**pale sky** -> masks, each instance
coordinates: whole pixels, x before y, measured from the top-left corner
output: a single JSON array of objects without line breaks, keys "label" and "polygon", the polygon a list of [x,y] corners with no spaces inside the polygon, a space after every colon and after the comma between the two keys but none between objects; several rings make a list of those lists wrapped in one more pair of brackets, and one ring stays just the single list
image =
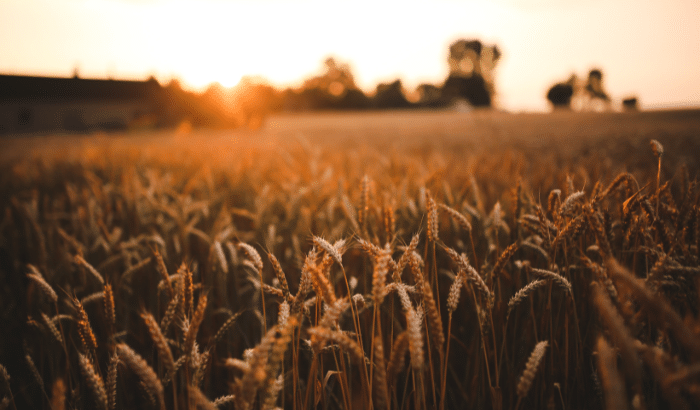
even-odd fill
[{"label": "pale sky", "polygon": [[333,55],[338,61],[350,63],[358,85],[368,92],[379,82],[401,78],[409,91],[422,82],[442,83],[447,75],[448,44],[459,38],[477,38],[486,44],[497,44],[504,54],[496,70],[497,101],[500,108],[511,110],[547,110],[545,95],[550,85],[567,79],[572,72],[584,77],[591,68],[602,68],[605,86],[615,103],[630,95],[638,95],[642,108],[700,106],[700,0],[493,0],[373,1],[173,0],[0,0],[0,73],[71,76],[77,66],[80,77],[145,78],[152,75],[164,82],[176,76],[191,87],[202,87],[215,80],[227,86],[236,84],[243,74],[259,74],[276,86],[299,85],[304,78],[320,72],[324,58]]}]

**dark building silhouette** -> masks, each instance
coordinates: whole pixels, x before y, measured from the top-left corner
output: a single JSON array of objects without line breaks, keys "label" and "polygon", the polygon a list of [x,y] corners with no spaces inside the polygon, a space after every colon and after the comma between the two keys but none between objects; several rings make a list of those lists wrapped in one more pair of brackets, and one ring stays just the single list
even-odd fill
[{"label": "dark building silhouette", "polygon": [[144,81],[103,80],[74,78],[60,78],[6,75],[0,75],[0,133],[55,131],[86,131],[92,129],[124,129],[138,121],[153,120],[161,114],[158,101],[163,95],[161,87],[155,79]]},{"label": "dark building silhouette", "polygon": [[80,132],[99,130],[121,130],[145,127],[170,126],[186,120],[196,125],[208,125],[219,124],[225,121],[216,107],[182,89],[176,81],[166,87],[162,86],[153,78],[143,81],[45,77],[8,75],[0,75],[0,133],[22,133],[63,131]]}]

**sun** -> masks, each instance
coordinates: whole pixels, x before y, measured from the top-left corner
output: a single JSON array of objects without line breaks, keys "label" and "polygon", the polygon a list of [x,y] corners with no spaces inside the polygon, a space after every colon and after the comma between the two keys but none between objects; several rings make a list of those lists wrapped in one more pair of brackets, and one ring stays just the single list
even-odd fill
[{"label": "sun", "polygon": [[203,90],[213,83],[218,83],[224,87],[229,88],[233,87],[238,84],[243,76],[243,74],[234,70],[212,70],[199,67],[194,67],[190,69],[182,69],[180,75],[184,83],[188,86],[195,89]]},{"label": "sun", "polygon": [[204,89],[213,83],[218,83],[227,88],[232,87],[239,83],[242,77],[247,74],[246,69],[235,56],[225,53],[215,45],[210,45],[201,44],[198,54],[200,55],[190,59],[181,60],[177,71],[185,84],[196,89]]}]

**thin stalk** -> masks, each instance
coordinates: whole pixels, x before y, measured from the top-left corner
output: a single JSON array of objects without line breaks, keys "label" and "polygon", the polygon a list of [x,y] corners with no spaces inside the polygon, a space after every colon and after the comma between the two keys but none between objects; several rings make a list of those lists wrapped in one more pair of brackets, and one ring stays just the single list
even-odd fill
[{"label": "thin stalk", "polygon": [[[479,324],[480,336],[480,344],[482,345],[485,361],[487,376],[490,388],[493,387],[491,380],[489,365],[488,355],[485,341],[483,339],[483,330],[480,319],[478,317],[479,314],[477,309],[477,317]],[[471,292],[474,300],[475,306],[478,310],[478,301],[475,292],[473,288],[471,288]]]},{"label": "thin stalk", "polygon": [[451,336],[452,318],[452,313],[454,312],[449,312],[447,338],[445,354],[443,365],[443,374],[441,382],[441,386],[440,405],[439,409],[444,410],[445,396],[446,387],[447,367],[447,362],[449,359],[449,353]]},{"label": "thin stalk", "polygon": [[334,360],[336,364],[336,368],[342,369],[339,376],[341,388],[341,394],[345,403],[346,408],[350,408],[349,393],[349,388],[347,384],[347,380],[345,376],[347,375],[347,370],[345,366],[344,354],[342,346],[339,351],[340,355],[340,361],[338,360],[338,356],[334,351]]},{"label": "thin stalk", "polygon": [[267,334],[267,320],[266,316],[265,299],[264,292],[262,284],[264,283],[263,280],[263,274],[261,269],[259,273],[260,275],[260,284],[261,300],[263,317],[264,325],[264,330],[263,334]]},{"label": "thin stalk", "polygon": [[317,370],[318,362],[318,357],[317,357],[320,352],[315,352],[313,357],[311,366],[307,382],[305,398],[303,409],[308,409],[308,406],[310,398],[311,391],[315,391],[315,384],[314,382]]}]

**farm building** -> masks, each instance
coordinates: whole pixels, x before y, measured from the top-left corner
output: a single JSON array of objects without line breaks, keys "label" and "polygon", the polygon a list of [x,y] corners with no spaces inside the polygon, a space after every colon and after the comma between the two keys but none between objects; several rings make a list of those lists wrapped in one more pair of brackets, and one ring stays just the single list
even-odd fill
[{"label": "farm building", "polygon": [[11,75],[0,75],[0,134],[36,133],[45,132],[85,132],[99,130],[122,130],[174,125],[184,121],[199,125],[220,124],[223,120],[216,108],[206,104],[193,94],[182,90],[175,81],[164,88],[153,78],[143,81],[103,79],[63,78]]},{"label": "farm building", "polygon": [[97,129],[124,129],[139,122],[153,122],[160,114],[157,100],[164,92],[159,83],[153,78],[146,81],[104,80],[95,79],[36,77],[30,76],[0,75],[0,133],[15,133],[53,131],[85,131]]}]

